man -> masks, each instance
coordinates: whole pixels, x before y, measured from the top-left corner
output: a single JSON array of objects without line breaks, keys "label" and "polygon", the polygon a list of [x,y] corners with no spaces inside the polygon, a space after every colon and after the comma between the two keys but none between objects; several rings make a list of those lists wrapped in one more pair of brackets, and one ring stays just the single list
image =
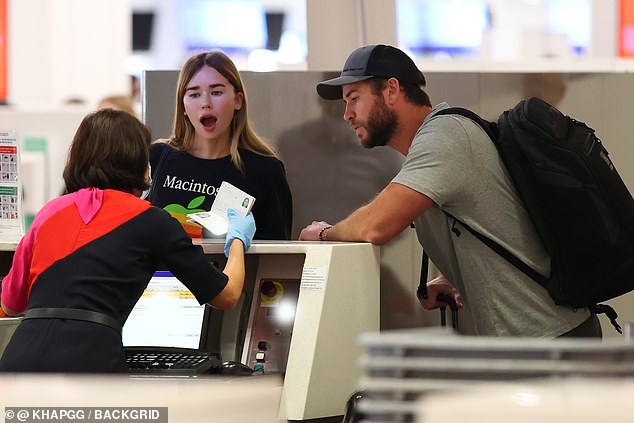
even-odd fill
[{"label": "man", "polygon": [[398,48],[384,45],[368,45],[353,51],[345,63],[341,76],[317,84],[317,92],[321,97],[332,100],[343,99],[345,106],[344,119],[349,123],[365,148],[388,145],[406,157],[401,170],[388,186],[369,203],[334,225],[324,222],[314,222],[302,230],[299,240],[363,241],[382,246],[414,222],[420,243],[443,275],[427,283],[428,299],[419,298],[423,308],[432,309],[441,305],[436,298],[439,293],[449,294],[460,307],[464,299],[470,306],[475,333],[489,336],[528,336],[554,338],[560,336],[602,336],[598,319],[586,309],[575,310],[555,304],[545,289],[518,270],[462,227],[463,222],[498,242],[543,274],[549,274],[549,259],[492,142],[478,125],[467,118],[456,115],[435,116],[435,112],[449,107],[445,102],[433,107],[424,89],[425,79],[412,60]]}]

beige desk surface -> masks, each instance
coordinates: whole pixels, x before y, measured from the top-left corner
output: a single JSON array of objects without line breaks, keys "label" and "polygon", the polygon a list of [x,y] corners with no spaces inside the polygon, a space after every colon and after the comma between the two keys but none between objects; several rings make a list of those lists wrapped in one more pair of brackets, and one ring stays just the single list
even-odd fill
[{"label": "beige desk surface", "polygon": [[168,407],[168,423],[221,422],[225,423],[280,422],[277,416],[283,382],[278,377],[268,376],[234,377],[210,376],[195,379],[155,378],[131,378],[127,376],[49,375],[13,375],[9,374],[0,376],[0,407],[148,407]]}]

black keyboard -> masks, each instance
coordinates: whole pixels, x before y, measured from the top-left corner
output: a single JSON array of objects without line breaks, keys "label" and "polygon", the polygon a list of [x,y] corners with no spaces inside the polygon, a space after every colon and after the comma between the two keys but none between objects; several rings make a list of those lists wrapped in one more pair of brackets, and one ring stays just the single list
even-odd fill
[{"label": "black keyboard", "polygon": [[194,376],[206,373],[219,373],[221,368],[222,363],[219,354],[212,353],[194,349],[167,347],[125,347],[126,362],[131,375],[139,375],[176,376]]}]

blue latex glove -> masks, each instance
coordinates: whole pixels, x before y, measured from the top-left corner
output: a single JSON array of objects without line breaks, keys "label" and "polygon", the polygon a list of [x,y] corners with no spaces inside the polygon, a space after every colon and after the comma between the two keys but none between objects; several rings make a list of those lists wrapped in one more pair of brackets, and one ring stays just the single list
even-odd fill
[{"label": "blue latex glove", "polygon": [[255,221],[251,212],[250,211],[246,217],[243,217],[233,209],[227,209],[227,214],[229,221],[229,225],[226,237],[226,241],[224,251],[226,257],[228,258],[231,241],[234,239],[240,239],[243,243],[245,253],[251,244],[256,228]]}]

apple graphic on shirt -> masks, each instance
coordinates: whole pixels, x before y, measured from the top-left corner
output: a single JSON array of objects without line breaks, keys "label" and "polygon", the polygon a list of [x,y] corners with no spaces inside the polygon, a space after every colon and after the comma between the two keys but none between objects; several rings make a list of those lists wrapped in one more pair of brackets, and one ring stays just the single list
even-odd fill
[{"label": "apple graphic on shirt", "polygon": [[169,204],[164,207],[164,210],[168,211],[171,215],[179,221],[189,235],[193,238],[202,238],[202,227],[196,223],[190,222],[189,221],[188,213],[194,213],[206,211],[205,209],[199,208],[206,198],[205,195],[193,198],[186,207],[179,204]]}]

